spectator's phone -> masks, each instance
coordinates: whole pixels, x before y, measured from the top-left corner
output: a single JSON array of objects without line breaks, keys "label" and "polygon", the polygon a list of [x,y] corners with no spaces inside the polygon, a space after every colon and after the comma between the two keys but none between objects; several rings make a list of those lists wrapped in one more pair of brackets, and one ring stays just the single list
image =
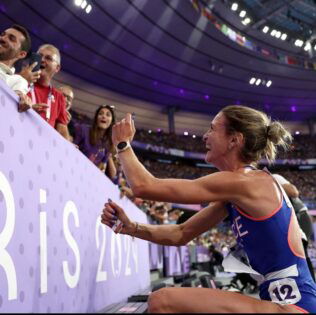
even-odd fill
[{"label": "spectator's phone", "polygon": [[23,59],[19,59],[19,60],[15,62],[14,66],[15,70],[15,73],[19,74],[22,70],[23,68],[28,66],[35,62],[36,60],[37,64],[32,71],[33,72],[35,72],[39,70],[41,65],[41,60],[42,58],[40,54],[33,52],[25,58]]},{"label": "spectator's phone", "polygon": [[39,53],[32,52],[29,58],[29,65],[33,64],[31,63],[37,62],[36,66],[33,68],[32,72],[36,72],[36,71],[40,70],[41,63],[42,57]]}]

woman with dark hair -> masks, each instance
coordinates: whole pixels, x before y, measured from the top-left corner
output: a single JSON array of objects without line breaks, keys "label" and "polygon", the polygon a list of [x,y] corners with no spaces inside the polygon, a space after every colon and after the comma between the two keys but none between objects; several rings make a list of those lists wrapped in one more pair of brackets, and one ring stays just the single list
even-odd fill
[{"label": "woman with dark hair", "polygon": [[135,126],[130,114],[120,122],[113,126],[113,142],[117,149],[119,159],[128,182],[135,196],[146,199],[189,204],[208,203],[210,204],[182,224],[162,225],[152,225],[131,221],[122,208],[110,200],[105,205],[101,218],[102,223],[112,228],[115,223],[115,233],[126,234],[162,245],[177,246],[184,245],[228,217],[230,221],[238,244],[233,252],[225,257],[223,265],[227,271],[246,272],[254,275],[259,283],[261,300],[233,292],[216,289],[175,287],[161,289],[150,294],[148,302],[148,311],[153,313],[168,312],[186,313],[190,312],[207,313],[283,313],[316,312],[316,286],[309,271],[299,231],[299,226],[293,209],[282,187],[267,170],[261,170],[256,167],[260,159],[264,158],[271,162],[275,160],[277,146],[287,147],[292,138],[288,131],[278,121],[273,121],[264,113],[247,106],[226,106],[215,116],[203,138],[207,150],[205,160],[219,168],[218,172],[193,180],[156,178],[139,162],[130,144],[135,133]]},{"label": "woman with dark hair", "polygon": [[94,117],[92,127],[78,123],[75,127],[75,136],[74,143],[77,144],[81,152],[89,158],[94,164],[112,180],[114,180],[117,172],[113,159],[113,154],[115,152],[112,140],[112,127],[115,123],[115,116],[114,107],[109,105],[101,105],[96,111]]}]

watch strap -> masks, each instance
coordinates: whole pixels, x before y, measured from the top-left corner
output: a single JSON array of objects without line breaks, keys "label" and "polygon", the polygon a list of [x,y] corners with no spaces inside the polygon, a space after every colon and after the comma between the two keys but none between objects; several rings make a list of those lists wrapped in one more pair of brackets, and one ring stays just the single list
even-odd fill
[{"label": "watch strap", "polygon": [[117,148],[116,147],[117,153],[125,152],[124,151],[131,147],[130,142],[128,141],[126,141],[126,146],[123,148],[121,149]]}]

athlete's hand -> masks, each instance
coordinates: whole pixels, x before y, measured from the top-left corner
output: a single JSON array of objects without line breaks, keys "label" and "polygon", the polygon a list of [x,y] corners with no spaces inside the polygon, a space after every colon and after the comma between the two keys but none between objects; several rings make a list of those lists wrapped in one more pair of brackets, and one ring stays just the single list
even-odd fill
[{"label": "athlete's hand", "polygon": [[132,119],[132,115],[128,112],[125,117],[119,122],[112,126],[112,139],[113,143],[115,146],[120,142],[124,141],[128,141],[130,142],[132,141],[135,134],[136,128],[135,130],[134,120]]},{"label": "athlete's hand", "polygon": [[136,230],[136,223],[131,221],[127,216],[125,213],[125,211],[114,202],[109,199],[107,203],[105,203],[104,208],[101,215],[101,222],[106,225],[112,229],[113,225],[115,224],[117,220],[120,220],[120,224],[118,225],[114,231],[116,233],[132,235]]}]

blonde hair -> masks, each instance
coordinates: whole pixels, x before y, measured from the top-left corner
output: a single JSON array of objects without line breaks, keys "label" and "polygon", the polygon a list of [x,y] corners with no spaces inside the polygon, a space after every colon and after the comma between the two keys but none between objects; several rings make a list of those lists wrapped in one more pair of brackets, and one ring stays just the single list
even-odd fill
[{"label": "blonde hair", "polygon": [[56,62],[57,62],[59,66],[61,63],[61,57],[59,49],[55,46],[51,44],[45,44],[41,45],[38,49],[38,51],[41,49],[48,49],[54,51],[55,55],[56,53],[57,58]]},{"label": "blonde hair", "polygon": [[231,105],[225,107],[221,112],[223,113],[227,121],[226,129],[229,134],[236,132],[242,133],[244,138],[244,145],[240,153],[243,161],[247,163],[253,162],[257,162],[262,158],[266,158],[271,165],[275,159],[278,146],[281,146],[285,150],[289,149],[289,145],[292,140],[292,136],[279,121],[271,121],[271,118],[262,112],[245,106],[235,105]]}]

